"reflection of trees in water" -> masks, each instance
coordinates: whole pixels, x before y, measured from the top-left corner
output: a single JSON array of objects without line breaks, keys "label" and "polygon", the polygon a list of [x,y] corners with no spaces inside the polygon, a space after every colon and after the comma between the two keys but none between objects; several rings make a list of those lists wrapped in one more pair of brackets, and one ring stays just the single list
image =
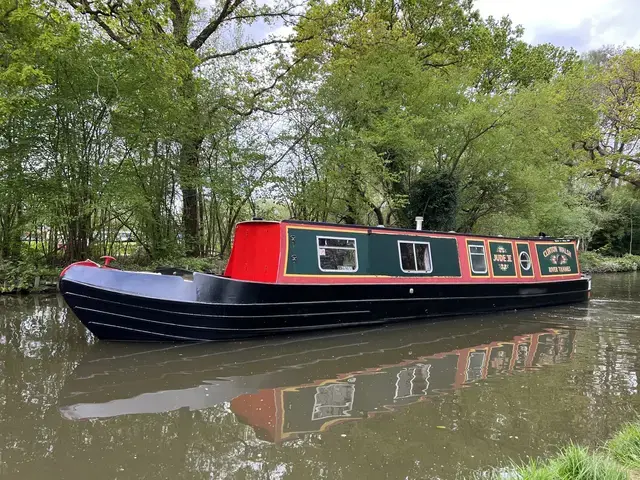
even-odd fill
[{"label": "reflection of trees in water", "polygon": [[55,296],[30,296],[26,297],[0,297],[0,330],[2,337],[0,344],[0,362],[2,372],[0,379],[0,449],[5,470],[19,465],[21,471],[28,470],[32,461],[40,458],[51,458],[59,441],[60,432],[58,426],[59,422],[55,415],[60,391],[66,377],[70,375],[88,343],[84,327],[71,316]]},{"label": "reflection of trees in water", "polygon": [[[142,414],[87,421],[68,421],[58,413],[59,395],[65,381],[87,349],[89,340],[82,325],[64,310],[55,297],[0,298],[0,467],[0,474],[9,478],[28,478],[46,471],[54,478],[89,478],[98,479],[129,478],[177,479],[240,478],[378,478],[383,471],[399,478],[452,477],[458,461],[463,468],[476,468],[518,457],[523,452],[536,456],[573,438],[586,442],[598,442],[630,417],[629,407],[640,407],[640,402],[633,393],[640,363],[636,349],[640,334],[635,324],[610,318],[605,310],[596,310],[576,334],[574,360],[561,364],[568,352],[562,335],[539,346],[536,371],[496,376],[463,389],[356,422],[335,426],[325,432],[310,434],[277,446],[257,439],[252,427],[240,424],[226,403],[198,411],[180,410],[159,414]],[[333,405],[360,394],[355,385],[355,392],[327,392],[326,403]],[[501,357],[496,355],[493,368],[499,369]],[[414,377],[421,381],[426,373]]]}]

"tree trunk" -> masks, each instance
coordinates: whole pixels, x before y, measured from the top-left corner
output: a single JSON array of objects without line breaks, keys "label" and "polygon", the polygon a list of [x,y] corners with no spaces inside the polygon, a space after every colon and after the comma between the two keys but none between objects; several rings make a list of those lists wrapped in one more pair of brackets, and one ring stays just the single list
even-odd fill
[{"label": "tree trunk", "polygon": [[195,257],[199,256],[201,252],[200,239],[200,220],[198,204],[198,181],[199,167],[198,156],[200,147],[203,141],[203,138],[193,138],[183,141],[180,156],[180,174],[181,188],[183,199],[183,224],[185,247],[185,253],[189,256]]},{"label": "tree trunk", "polygon": [[[199,166],[199,152],[204,139],[203,135],[196,131],[187,129],[182,135],[180,155],[180,181],[183,200],[183,226],[186,256],[196,257],[201,255],[201,245],[199,203],[198,193],[201,182],[201,176]],[[194,125],[197,125],[199,113],[196,84],[194,75],[190,72],[183,79],[182,95],[190,104]]]},{"label": "tree trunk", "polygon": [[[89,258],[89,250],[88,252],[91,216],[86,214],[79,213],[82,207],[81,203],[80,205],[72,205],[72,212],[77,212],[68,226],[68,241],[65,252],[67,260],[72,261],[83,260]],[[55,232],[51,231],[52,235]]]}]

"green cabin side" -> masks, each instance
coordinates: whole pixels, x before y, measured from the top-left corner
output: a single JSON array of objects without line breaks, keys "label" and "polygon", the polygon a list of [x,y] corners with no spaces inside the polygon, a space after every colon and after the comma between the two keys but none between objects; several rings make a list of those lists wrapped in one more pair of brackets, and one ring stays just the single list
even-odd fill
[{"label": "green cabin side", "polygon": [[571,243],[540,242],[542,243],[536,243],[536,252],[538,257],[541,276],[546,277],[574,275],[579,272],[579,268],[575,244]]},{"label": "green cabin side", "polygon": [[[416,236],[398,232],[388,233],[371,230],[333,230],[287,226],[287,255],[285,267],[285,275],[301,275],[322,276],[326,275],[349,276],[370,276],[375,275],[401,277],[461,277],[457,238],[425,235]],[[331,262],[333,258],[341,259],[343,264],[337,267]]]},{"label": "green cabin side", "polygon": [[399,230],[375,228],[332,228],[308,225],[284,224],[286,235],[286,256],[283,268],[284,275],[299,276],[354,277],[371,276],[427,278],[432,277],[438,278],[491,279],[511,281],[560,278],[580,275],[575,243],[563,240],[512,239],[499,237],[468,237],[461,235],[450,236],[427,232],[416,234]]}]

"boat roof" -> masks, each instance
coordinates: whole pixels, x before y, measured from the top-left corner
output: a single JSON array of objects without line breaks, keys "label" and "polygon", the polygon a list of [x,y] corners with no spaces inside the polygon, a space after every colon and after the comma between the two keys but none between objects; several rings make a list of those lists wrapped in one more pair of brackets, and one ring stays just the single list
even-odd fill
[{"label": "boat roof", "polygon": [[254,218],[253,220],[241,222],[241,224],[252,223],[268,223],[313,226],[317,226],[331,228],[351,228],[376,231],[391,231],[401,233],[412,233],[419,232],[427,234],[447,235],[456,236],[468,236],[480,238],[502,239],[515,240],[541,240],[557,242],[571,242],[575,240],[575,237],[560,237],[540,236],[518,237],[495,235],[487,235],[450,231],[420,230],[396,227],[378,226],[373,226],[350,224],[342,224],[326,222],[317,222],[291,219],[287,219],[279,221],[267,220],[259,218]]}]

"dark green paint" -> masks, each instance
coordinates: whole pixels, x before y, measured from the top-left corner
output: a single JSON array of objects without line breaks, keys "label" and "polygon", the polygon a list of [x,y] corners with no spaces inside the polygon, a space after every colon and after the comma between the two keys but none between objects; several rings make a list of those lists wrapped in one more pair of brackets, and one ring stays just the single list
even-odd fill
[{"label": "dark green paint", "polygon": [[[533,261],[531,257],[531,253],[528,244],[517,244],[517,248],[518,256],[516,260],[518,263],[520,270],[520,275],[524,277],[532,277],[534,274],[533,265]],[[531,268],[528,270],[524,270],[521,265],[519,260],[521,252],[525,252],[528,253],[531,260]]]},{"label": "dark green paint", "polygon": [[541,271],[541,275],[546,276],[561,275],[578,274],[578,269],[574,244],[568,243],[557,243],[555,244],[536,244],[536,248],[539,260],[539,264]]},{"label": "dark green paint", "polygon": [[[456,240],[452,238],[417,237],[408,235],[371,234],[366,232],[360,233],[299,229],[289,227],[288,232],[288,258],[286,274],[326,275],[364,275],[457,277],[461,275],[458,257]],[[354,272],[321,272],[318,263],[317,236],[324,237],[351,238],[356,239],[358,262],[358,270]],[[431,273],[406,273],[401,270],[398,241],[421,242],[428,242],[430,245],[433,269]]]},{"label": "dark green paint", "polygon": [[[369,274],[368,267],[368,233],[348,233],[333,231],[326,231],[290,228],[288,230],[288,258],[286,274],[336,275],[364,275]],[[358,264],[358,271],[332,272],[324,272],[320,270],[318,259],[317,237],[351,238],[356,240]]]},{"label": "dark green paint", "polygon": [[490,258],[492,263],[493,273],[495,277],[516,277],[515,262],[512,246],[510,242],[499,242],[489,241]]},{"label": "dark green paint", "polygon": [[[458,258],[457,245],[455,238],[421,237],[406,235],[372,234],[369,239],[370,259],[370,264],[375,271],[375,274],[395,276],[415,276],[460,277],[460,266]],[[431,273],[406,273],[401,270],[398,241],[415,242],[428,242],[430,246],[433,269]]]}]

